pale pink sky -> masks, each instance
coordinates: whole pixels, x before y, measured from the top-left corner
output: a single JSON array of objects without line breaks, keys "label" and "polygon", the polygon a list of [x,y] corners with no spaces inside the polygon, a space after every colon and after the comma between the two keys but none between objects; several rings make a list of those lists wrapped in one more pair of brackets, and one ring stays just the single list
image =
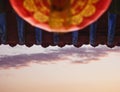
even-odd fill
[{"label": "pale pink sky", "polygon": [[100,46],[96,48],[95,48],[88,46],[84,46],[80,48],[75,48],[72,46],[67,46],[63,48],[55,47],[41,48],[43,47],[38,46],[34,46],[30,48],[28,48],[24,46],[17,46],[13,48],[6,46],[2,45],[0,48],[0,92],[120,92],[120,62],[119,58],[120,54],[120,50],[118,46],[112,49],[108,48],[105,46]]}]

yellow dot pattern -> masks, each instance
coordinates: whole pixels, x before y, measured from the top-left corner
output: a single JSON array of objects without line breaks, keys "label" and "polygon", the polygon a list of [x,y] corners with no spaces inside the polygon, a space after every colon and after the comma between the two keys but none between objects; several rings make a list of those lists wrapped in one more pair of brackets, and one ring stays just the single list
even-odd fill
[{"label": "yellow dot pattern", "polygon": [[[59,10],[52,8],[52,0],[24,0],[23,5],[24,7],[27,11],[32,13],[33,14],[33,18],[39,22],[41,23],[45,23],[49,25],[52,29],[59,29],[64,27],[65,28],[69,28],[71,26],[75,26],[79,25],[83,22],[84,18],[89,17],[91,17],[94,13],[95,15],[96,9],[95,4],[99,2],[101,0],[62,0],[67,2],[67,4],[63,10]],[[61,7],[59,6],[59,8],[63,8]],[[58,1],[59,3],[59,0]]]}]

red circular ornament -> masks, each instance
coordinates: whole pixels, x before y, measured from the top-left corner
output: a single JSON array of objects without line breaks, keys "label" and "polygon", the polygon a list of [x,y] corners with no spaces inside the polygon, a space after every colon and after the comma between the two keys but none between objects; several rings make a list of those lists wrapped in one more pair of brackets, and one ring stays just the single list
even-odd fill
[{"label": "red circular ornament", "polygon": [[45,30],[51,32],[69,32],[77,30],[80,30],[84,28],[97,20],[108,8],[110,4],[111,0],[10,0],[11,4],[14,9],[18,14],[21,17],[29,23],[34,26]]}]

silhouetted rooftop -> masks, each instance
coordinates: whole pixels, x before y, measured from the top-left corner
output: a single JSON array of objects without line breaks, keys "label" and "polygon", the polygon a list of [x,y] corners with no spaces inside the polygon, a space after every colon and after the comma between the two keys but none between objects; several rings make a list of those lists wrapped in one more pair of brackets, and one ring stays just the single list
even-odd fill
[{"label": "silhouetted rooftop", "polygon": [[74,45],[75,47],[79,47],[83,45],[84,44],[89,44],[93,46],[94,47],[100,45],[98,44],[106,45],[109,47],[120,46],[120,17],[119,12],[120,8],[118,4],[120,3],[120,0],[114,0],[111,5],[110,9],[97,21],[86,28],[82,30],[77,30],[73,32],[65,33],[51,33],[41,29],[36,28],[32,26],[20,18],[14,11],[10,5],[9,0],[0,0],[0,44],[8,44],[11,46],[16,46],[17,44],[24,45],[24,44],[29,47],[35,44],[37,45],[41,45],[44,47],[48,47],[49,45],[54,46],[59,45],[57,46],[62,47],[66,45],[66,44],[70,45]]}]

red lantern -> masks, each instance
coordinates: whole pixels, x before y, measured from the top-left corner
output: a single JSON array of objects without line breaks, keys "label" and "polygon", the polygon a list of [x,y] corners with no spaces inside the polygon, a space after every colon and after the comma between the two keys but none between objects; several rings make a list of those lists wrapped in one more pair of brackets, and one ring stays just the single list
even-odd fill
[{"label": "red lantern", "polygon": [[97,20],[108,8],[110,4],[111,0],[10,0],[11,4],[16,12],[17,12],[19,16],[20,16],[29,23],[34,26],[45,30],[51,32],[70,32],[76,30],[80,30],[84,28]]}]

